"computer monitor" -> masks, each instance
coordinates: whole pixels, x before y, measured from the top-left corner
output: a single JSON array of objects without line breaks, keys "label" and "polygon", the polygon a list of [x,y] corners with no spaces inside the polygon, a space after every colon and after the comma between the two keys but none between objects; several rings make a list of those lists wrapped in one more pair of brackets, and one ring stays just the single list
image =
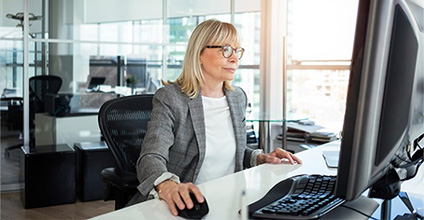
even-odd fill
[{"label": "computer monitor", "polygon": [[146,88],[148,84],[149,79],[149,75],[147,71],[147,63],[146,59],[138,58],[127,58],[126,66],[127,76],[134,76],[135,82],[131,82],[135,84],[134,85],[130,85],[136,88]]},{"label": "computer monitor", "polygon": [[[418,0],[360,0],[356,28],[351,69],[341,145],[336,191],[336,195],[342,197],[348,201],[356,199],[367,189],[371,187],[371,191],[381,186],[376,186],[382,181],[391,179],[400,186],[401,179],[411,178],[419,167],[418,159],[422,160],[422,149],[413,159],[409,156],[414,150],[419,149],[419,143],[424,133],[424,13],[423,1]],[[389,199],[397,195],[399,187],[390,186],[391,183],[386,183],[389,188],[375,193],[370,197]],[[389,177],[396,174],[398,177]]]},{"label": "computer monitor", "polygon": [[91,90],[95,89],[97,86],[102,85],[105,83],[106,77],[91,77],[89,82],[88,89]]}]

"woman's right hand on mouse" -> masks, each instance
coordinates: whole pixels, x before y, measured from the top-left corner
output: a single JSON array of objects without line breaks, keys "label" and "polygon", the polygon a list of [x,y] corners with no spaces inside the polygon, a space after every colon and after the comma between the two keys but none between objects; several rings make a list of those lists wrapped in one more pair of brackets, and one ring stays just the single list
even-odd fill
[{"label": "woman's right hand on mouse", "polygon": [[196,196],[198,203],[204,203],[204,198],[200,191],[198,187],[192,183],[177,183],[171,180],[167,180],[156,186],[156,190],[159,195],[159,199],[164,200],[168,205],[171,212],[174,216],[178,216],[178,211],[176,207],[181,210],[182,210],[187,206],[188,209],[191,209],[194,205],[191,199],[189,194],[192,193]]}]

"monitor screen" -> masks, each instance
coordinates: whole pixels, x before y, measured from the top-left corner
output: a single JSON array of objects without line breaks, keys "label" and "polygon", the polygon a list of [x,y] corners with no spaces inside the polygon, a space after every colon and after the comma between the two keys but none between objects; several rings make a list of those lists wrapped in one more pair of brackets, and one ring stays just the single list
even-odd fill
[{"label": "monitor screen", "polygon": [[127,77],[132,76],[134,77],[135,82],[130,82],[135,85],[130,85],[133,87],[139,87],[146,88],[148,84],[148,80],[150,80],[149,74],[147,72],[147,63],[146,59],[128,58],[127,59],[126,65]]},{"label": "monitor screen", "polygon": [[349,200],[354,200],[370,187],[387,174],[389,169],[394,168],[401,163],[408,163],[409,158],[405,155],[415,147],[414,143],[424,134],[424,94],[423,90],[424,72],[423,64],[424,56],[424,37],[422,21],[423,5],[419,1],[409,0],[360,0],[357,21],[344,123],[340,155],[336,195]]},{"label": "monitor screen", "polygon": [[104,77],[91,77],[90,81],[89,82],[88,89],[93,89],[97,86],[102,85],[105,83],[106,78]]},{"label": "monitor screen", "polygon": [[[92,81],[98,85],[93,86],[101,85],[101,84],[105,85],[109,85],[113,87],[117,86],[122,85],[122,81],[124,70],[124,64],[122,56],[90,56],[89,63],[89,75],[87,81],[89,84],[88,89],[93,89],[89,87],[92,79],[98,82]],[[100,83],[103,79],[104,77],[104,82]]]}]

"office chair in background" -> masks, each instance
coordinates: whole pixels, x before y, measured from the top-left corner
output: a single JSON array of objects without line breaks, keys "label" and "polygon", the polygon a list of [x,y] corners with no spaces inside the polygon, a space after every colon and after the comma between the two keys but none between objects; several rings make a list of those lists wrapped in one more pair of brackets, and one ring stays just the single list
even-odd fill
[{"label": "office chair in background", "polygon": [[62,80],[60,77],[53,75],[40,75],[38,76],[34,76],[29,79],[29,85],[30,107],[30,146],[34,146],[36,142],[35,139],[35,113],[41,113],[45,112],[45,100],[47,94],[57,94],[60,89],[62,84]]},{"label": "office chair in background", "polygon": [[62,80],[60,77],[52,75],[39,75],[41,76],[37,76],[31,77],[29,80],[30,94],[30,110],[34,111],[34,113],[37,113],[44,112],[45,100],[46,93],[47,94],[57,94],[60,89],[62,84]]},{"label": "office chair in background", "polygon": [[[46,94],[57,94],[62,84],[62,81],[60,77],[52,75],[41,75],[37,76],[34,76],[29,79],[29,85],[30,107],[30,144],[35,146],[34,127],[35,117],[35,113],[44,112],[45,98]],[[8,109],[12,110],[11,112],[13,117],[17,120],[17,123],[23,124],[22,116],[23,112],[23,104],[21,98],[20,105],[8,106]],[[10,150],[21,148],[22,144],[12,146],[5,148],[5,156],[8,157],[10,156]]]},{"label": "office chair in background", "polygon": [[115,210],[123,208],[137,191],[137,187],[139,182],[136,176],[136,164],[147,128],[147,124],[150,119],[152,108],[152,104],[153,94],[143,94],[123,97],[110,100],[104,103],[100,109],[98,117],[99,125],[102,134],[108,147],[111,151],[116,161],[118,167],[106,168],[101,173],[102,182],[106,183],[105,196],[104,201],[115,200]]}]

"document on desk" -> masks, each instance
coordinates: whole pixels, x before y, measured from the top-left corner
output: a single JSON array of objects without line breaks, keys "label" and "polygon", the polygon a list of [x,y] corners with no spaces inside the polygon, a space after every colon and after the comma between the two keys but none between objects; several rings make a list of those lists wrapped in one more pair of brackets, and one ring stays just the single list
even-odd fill
[{"label": "document on desk", "polygon": [[337,168],[338,166],[339,159],[339,155],[340,151],[338,150],[333,150],[331,151],[322,151],[322,154],[328,167],[331,168]]},{"label": "document on desk", "polygon": [[312,133],[323,128],[325,128],[324,127],[317,125],[303,125],[298,123],[292,122],[288,122],[287,125],[288,128],[294,129],[308,133]]}]

